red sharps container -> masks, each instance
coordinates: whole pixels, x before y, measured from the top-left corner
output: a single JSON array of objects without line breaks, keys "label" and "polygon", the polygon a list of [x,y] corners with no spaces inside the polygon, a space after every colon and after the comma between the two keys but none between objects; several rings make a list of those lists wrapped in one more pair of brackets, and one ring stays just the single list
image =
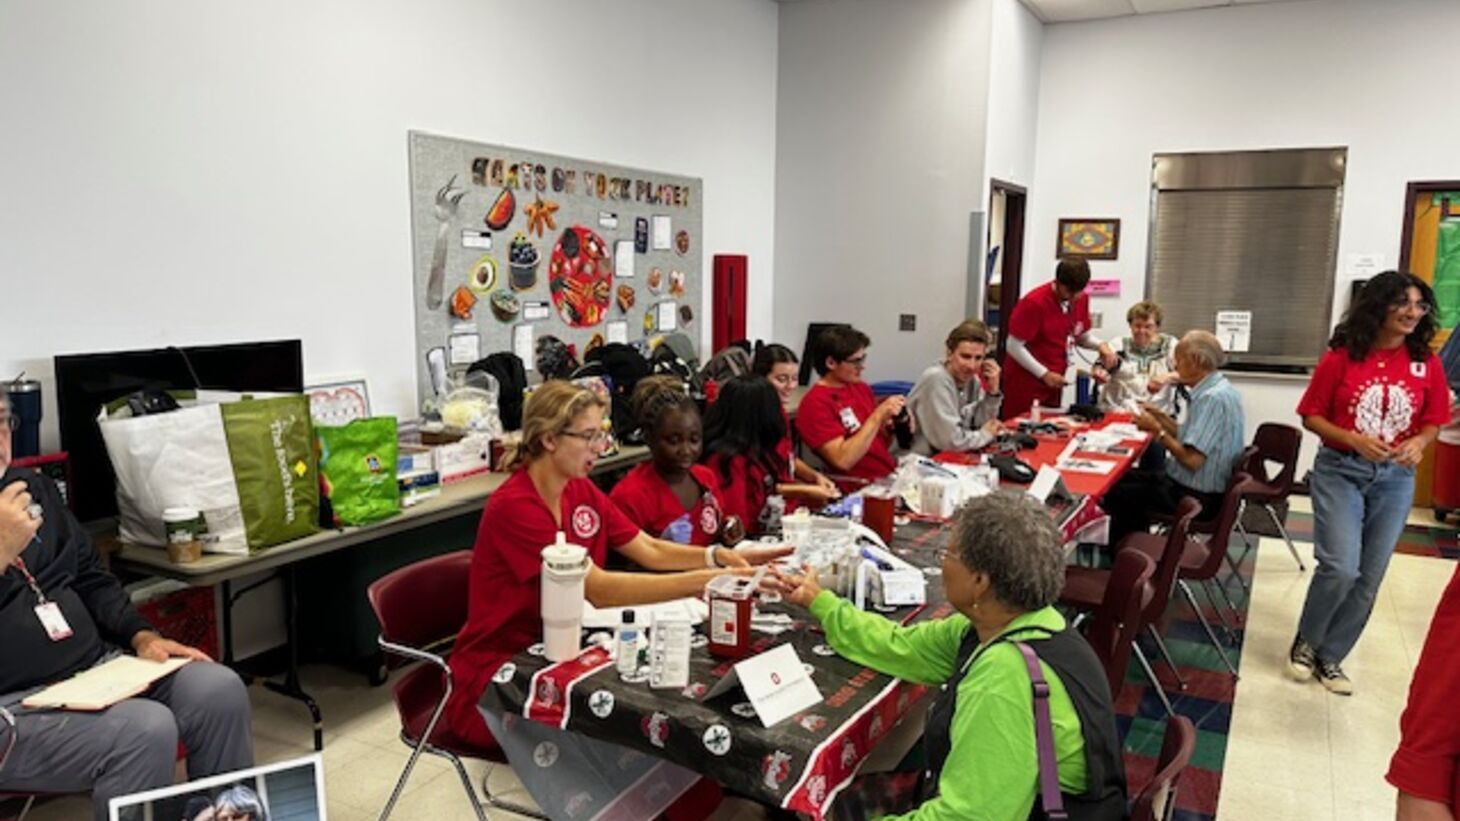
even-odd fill
[{"label": "red sharps container", "polygon": [[708,651],[715,656],[738,658],[748,655],[750,648],[750,625],[757,582],[756,578],[722,575],[713,579],[706,587],[709,611],[708,625],[709,639]]}]

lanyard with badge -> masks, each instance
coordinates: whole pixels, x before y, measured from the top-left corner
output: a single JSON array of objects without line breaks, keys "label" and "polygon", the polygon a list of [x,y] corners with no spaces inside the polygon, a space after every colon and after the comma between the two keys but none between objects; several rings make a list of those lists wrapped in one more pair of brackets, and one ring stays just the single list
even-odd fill
[{"label": "lanyard with badge", "polygon": [[28,569],[23,559],[16,557],[12,566],[19,570],[27,584],[37,597],[37,604],[34,609],[38,619],[52,641],[62,641],[72,636],[73,632],[57,603],[47,598],[33,575]]}]

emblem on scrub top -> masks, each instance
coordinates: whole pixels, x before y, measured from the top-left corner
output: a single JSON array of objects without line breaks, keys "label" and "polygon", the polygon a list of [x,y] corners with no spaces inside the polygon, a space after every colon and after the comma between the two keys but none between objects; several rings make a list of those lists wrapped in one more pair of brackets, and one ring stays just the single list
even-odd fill
[{"label": "emblem on scrub top", "polygon": [[597,511],[585,504],[581,504],[575,509],[572,515],[572,523],[575,535],[579,538],[588,539],[596,535],[601,527],[601,518]]}]

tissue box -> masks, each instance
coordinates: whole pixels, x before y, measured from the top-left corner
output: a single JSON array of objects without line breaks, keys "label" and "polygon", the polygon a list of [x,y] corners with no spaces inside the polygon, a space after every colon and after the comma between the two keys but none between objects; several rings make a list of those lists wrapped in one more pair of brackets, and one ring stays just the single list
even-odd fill
[{"label": "tissue box", "polygon": [[419,472],[432,472],[436,471],[435,458],[435,452],[433,448],[419,445],[402,444],[398,446],[397,469],[397,475],[411,474]]}]

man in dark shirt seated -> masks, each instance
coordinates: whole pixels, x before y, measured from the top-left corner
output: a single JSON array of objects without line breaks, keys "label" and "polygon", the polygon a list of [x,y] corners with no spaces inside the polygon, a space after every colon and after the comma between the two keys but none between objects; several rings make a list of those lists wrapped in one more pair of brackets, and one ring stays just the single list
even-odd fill
[{"label": "man in dark shirt seated", "polygon": [[[12,418],[5,400],[0,397],[0,708],[13,715],[14,727],[0,719],[0,792],[92,792],[97,819],[108,819],[108,802],[112,797],[173,784],[178,742],[185,744],[190,779],[253,766],[249,700],[243,684],[234,671],[210,661],[204,653],[160,636],[136,610],[118,581],[102,568],[91,540],[65,506],[54,483],[34,472],[10,467]],[[26,695],[129,650],[154,661],[176,656],[195,659],[142,694],[97,712],[25,709],[19,704]]]}]

